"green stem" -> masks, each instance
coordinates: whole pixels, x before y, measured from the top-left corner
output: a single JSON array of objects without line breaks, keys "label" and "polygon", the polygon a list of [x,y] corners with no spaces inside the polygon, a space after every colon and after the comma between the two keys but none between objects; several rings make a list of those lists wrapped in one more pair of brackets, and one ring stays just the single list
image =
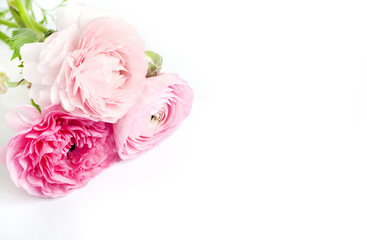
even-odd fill
[{"label": "green stem", "polygon": [[26,27],[24,23],[19,15],[18,11],[8,2],[9,4],[9,8],[10,12],[12,15],[17,24],[22,28],[25,28]]},{"label": "green stem", "polygon": [[17,28],[19,27],[18,24],[4,19],[0,18],[0,25],[5,25],[11,28]]},{"label": "green stem", "polygon": [[9,37],[4,33],[0,31],[0,40],[1,40],[8,45],[9,45]]},{"label": "green stem", "polygon": [[32,9],[32,1],[34,0],[25,0],[25,8],[30,11],[33,12]]},{"label": "green stem", "polygon": [[46,28],[39,23],[33,18],[31,17],[30,19],[33,25],[44,34],[50,30]]},{"label": "green stem", "polygon": [[22,2],[22,0],[15,0],[15,1],[19,14],[23,21],[25,25],[29,28],[33,30],[43,38],[43,34],[39,29],[34,26],[29,15],[28,14]]},{"label": "green stem", "polygon": [[13,88],[24,85],[29,85],[31,84],[24,79],[20,80],[22,81],[17,82],[13,82],[9,81],[9,80],[5,75],[4,80],[4,81],[9,88]]}]

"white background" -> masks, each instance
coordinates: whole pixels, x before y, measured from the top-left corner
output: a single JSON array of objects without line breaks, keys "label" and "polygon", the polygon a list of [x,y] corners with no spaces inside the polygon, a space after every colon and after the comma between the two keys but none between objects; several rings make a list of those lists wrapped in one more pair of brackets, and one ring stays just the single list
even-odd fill
[{"label": "white background", "polygon": [[[160,53],[164,58],[164,72],[178,72],[195,89],[195,100],[191,115],[174,135],[155,150],[136,160],[121,163],[105,171],[85,187],[62,199],[50,200],[34,198],[14,186],[5,167],[0,166],[0,239],[26,239],[30,240],[57,239],[310,239],[367,239],[367,207],[367,113],[366,85],[367,53],[367,4],[363,1],[328,1],[324,0],[292,1],[187,0],[183,1],[153,0],[140,1],[130,0],[89,0],[87,4],[118,13],[134,25],[145,40],[147,48]],[[1,144],[6,144],[12,133],[4,124],[3,113],[26,98],[14,100],[19,92],[26,93],[21,89],[0,97],[1,109],[0,124]],[[9,55],[4,44],[0,48],[1,63],[0,68],[16,78],[17,69],[6,61]]]}]

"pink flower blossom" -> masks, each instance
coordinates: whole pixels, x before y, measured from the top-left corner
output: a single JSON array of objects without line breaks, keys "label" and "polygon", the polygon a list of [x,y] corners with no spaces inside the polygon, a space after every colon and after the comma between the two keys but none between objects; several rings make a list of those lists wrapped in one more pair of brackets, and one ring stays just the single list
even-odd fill
[{"label": "pink flower blossom", "polygon": [[184,80],[180,79],[176,74],[161,74],[156,77],[147,78],[145,88],[140,98],[132,109],[114,125],[114,134],[117,152],[122,159],[127,159],[134,158],[155,147],[174,132],[180,124],[189,114],[191,109],[193,98],[193,91]]},{"label": "pink flower blossom", "polygon": [[53,34],[42,43],[34,43],[26,44],[20,49],[24,67],[23,72],[24,78],[32,84],[29,95],[42,108],[55,104],[60,104],[66,111],[78,116],[94,120],[114,123],[124,115],[133,104],[138,96],[147,71],[147,64],[144,51],[144,42],[138,35],[133,27],[120,18],[93,11],[79,5],[69,4],[59,15],[57,19],[57,32]]},{"label": "pink flower blossom", "polygon": [[76,189],[83,187],[95,176],[110,165],[117,161],[118,157],[114,150],[114,144],[111,124],[107,124],[103,122],[95,122],[88,119],[73,116],[68,113],[60,111],[57,106],[52,106],[43,111],[41,116],[33,106],[23,106],[17,109],[25,112],[25,116],[16,111],[9,112],[6,116],[6,118],[11,127],[18,131],[18,132],[10,141],[7,147],[6,162],[8,168],[12,179],[18,187],[24,188],[31,195],[42,197],[61,197]]}]

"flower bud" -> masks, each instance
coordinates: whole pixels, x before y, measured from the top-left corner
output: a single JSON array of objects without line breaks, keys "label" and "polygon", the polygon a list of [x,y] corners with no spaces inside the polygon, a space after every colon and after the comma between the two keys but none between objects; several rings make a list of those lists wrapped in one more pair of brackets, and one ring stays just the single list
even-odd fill
[{"label": "flower bud", "polygon": [[7,76],[4,74],[6,73],[0,72],[0,95],[5,94],[7,91],[8,87],[6,83],[7,80]]},{"label": "flower bud", "polygon": [[158,54],[152,51],[145,51],[146,56],[148,63],[148,71],[146,76],[147,78],[156,76],[160,73],[162,66],[163,58]]}]

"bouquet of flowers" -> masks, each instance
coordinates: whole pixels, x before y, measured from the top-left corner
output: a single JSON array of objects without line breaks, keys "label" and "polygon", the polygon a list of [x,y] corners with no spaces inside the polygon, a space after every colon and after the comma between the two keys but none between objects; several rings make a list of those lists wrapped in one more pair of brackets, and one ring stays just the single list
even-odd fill
[{"label": "bouquet of flowers", "polygon": [[144,41],[140,38],[135,29],[120,17],[93,9],[80,4],[67,4],[63,0],[55,22],[56,29],[49,29],[49,22],[54,17],[30,0],[8,0],[8,8],[0,11],[0,39],[8,45],[13,52],[12,59],[19,59],[23,79],[18,82],[11,82],[5,73],[0,73],[0,93],[4,94],[8,88],[27,85],[29,89],[30,104],[20,106],[5,115],[6,122],[18,133],[0,151],[0,160],[6,165],[15,184],[34,196],[51,198],[64,196],[74,190],[83,187],[95,176],[108,167],[122,160],[135,158],[155,147],[173,133],[190,112],[193,99],[193,92],[186,82],[175,74],[161,73],[162,57],[153,51],[145,51]]}]

